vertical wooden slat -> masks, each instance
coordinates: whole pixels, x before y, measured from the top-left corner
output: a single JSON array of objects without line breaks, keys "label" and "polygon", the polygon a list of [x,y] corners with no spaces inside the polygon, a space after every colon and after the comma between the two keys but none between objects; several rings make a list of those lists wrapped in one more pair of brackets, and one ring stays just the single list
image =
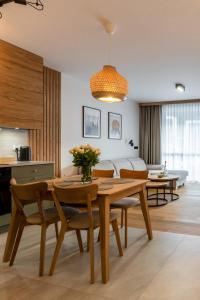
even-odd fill
[{"label": "vertical wooden slat", "polygon": [[32,149],[32,159],[34,160],[55,161],[55,175],[60,177],[60,162],[61,150],[60,139],[61,121],[60,119],[61,115],[60,111],[61,109],[60,105],[61,99],[61,74],[54,70],[44,67],[43,74],[43,109],[43,126],[41,130],[29,130],[29,142]]},{"label": "vertical wooden slat", "polygon": [[58,119],[59,121],[59,109],[58,105],[60,101],[59,98],[59,74],[57,74],[56,78],[56,82],[55,99],[55,136],[56,140],[55,147],[55,158],[57,162],[56,169],[56,173],[60,175],[59,170],[60,170],[59,163],[59,148],[60,150],[59,143],[59,136],[58,132],[59,124]]},{"label": "vertical wooden slat", "polygon": [[49,125],[50,123],[49,130],[49,137],[48,137],[49,139],[48,144],[50,145],[49,150],[49,158],[51,161],[52,157],[52,152],[53,154],[52,147],[52,142],[54,138],[52,135],[52,127],[54,126],[52,116],[52,103],[53,91],[54,85],[53,78],[53,74],[52,70],[49,70],[48,74],[49,84],[49,100],[48,98],[49,104]]},{"label": "vertical wooden slat", "polygon": [[59,71],[58,76],[58,87],[57,94],[58,92],[57,101],[57,105],[58,109],[57,116],[57,165],[56,163],[57,168],[57,172],[58,176],[61,176],[61,74]]},{"label": "vertical wooden slat", "polygon": [[52,136],[55,138],[52,141],[52,158],[55,162],[55,145],[56,141],[55,132],[55,115],[54,117],[55,111],[55,99],[56,95],[55,92],[57,87],[56,84],[56,76],[55,72],[52,72],[53,79],[52,77],[52,79],[54,83],[55,84],[51,86],[53,87],[52,90],[52,95],[51,99],[52,103],[52,117],[53,121],[52,132]]},{"label": "vertical wooden slat", "polygon": [[46,142],[47,126],[47,95],[46,91],[47,83],[47,78],[46,74],[47,72],[47,68],[44,68],[43,75],[43,83],[44,85],[43,89],[44,103],[44,107],[43,116],[44,120],[43,131],[44,135],[43,133],[43,159],[46,160],[47,160],[47,154],[46,147],[47,149]]},{"label": "vertical wooden slat", "polygon": [[49,73],[47,69],[46,72],[47,70],[46,75],[46,81],[47,79],[46,86],[46,92],[45,90],[47,97],[47,105],[46,122],[47,125],[46,130],[46,148],[45,150],[47,154],[47,160],[50,160],[49,153],[49,144],[50,128],[50,124],[49,119],[50,109],[49,94],[50,96],[49,78],[49,74],[50,70],[49,69]]}]

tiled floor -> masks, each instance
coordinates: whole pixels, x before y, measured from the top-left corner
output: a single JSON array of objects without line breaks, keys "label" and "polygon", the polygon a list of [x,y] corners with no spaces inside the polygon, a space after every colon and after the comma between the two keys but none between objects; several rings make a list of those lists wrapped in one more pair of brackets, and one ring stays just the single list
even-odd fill
[{"label": "tiled floor", "polygon": [[[41,278],[38,275],[39,241],[39,228],[25,228],[25,230],[16,260],[15,265],[11,268],[6,264],[0,263],[0,300],[33,300],[50,300],[63,299],[77,300],[81,299],[86,300],[107,300],[112,299],[119,300],[200,300],[200,236],[189,236],[163,232],[154,232],[154,237],[153,241],[149,242],[144,230],[140,229],[129,229],[129,248],[125,250],[123,258],[119,258],[113,235],[111,237],[110,258],[110,282],[104,286],[101,282],[99,244],[96,244],[95,251],[95,257],[96,281],[94,285],[89,284],[89,267],[88,252],[80,255],[78,251],[76,237],[72,234],[66,236],[65,240],[55,273],[52,277],[48,277],[48,270],[55,244],[54,233],[53,227],[49,229],[47,247],[45,276]],[[6,234],[2,234],[0,238],[0,252],[2,257],[6,237]]]}]

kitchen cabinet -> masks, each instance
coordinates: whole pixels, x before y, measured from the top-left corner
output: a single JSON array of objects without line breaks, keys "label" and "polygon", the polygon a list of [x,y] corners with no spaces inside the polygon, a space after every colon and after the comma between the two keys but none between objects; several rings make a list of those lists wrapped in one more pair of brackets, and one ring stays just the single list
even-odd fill
[{"label": "kitchen cabinet", "polygon": [[[6,174],[6,182],[9,182],[11,178],[15,178],[18,184],[22,184],[27,183],[52,179],[54,178],[54,162],[24,162],[22,163],[16,163],[8,165],[0,165],[0,174]],[[4,226],[9,224],[11,215],[7,210],[7,206],[12,208],[12,199],[5,195],[9,195],[9,191],[10,187],[7,184],[7,192],[2,188],[2,194],[0,188],[0,194],[2,203],[6,204],[6,200],[7,201],[11,202],[3,206],[6,208],[4,213],[1,212],[0,219],[0,226]],[[39,209],[35,203],[33,204],[26,205],[26,213],[29,214],[36,212]],[[48,201],[44,204],[46,208],[54,206],[52,202]],[[5,173],[3,170],[11,170]],[[3,178],[1,178],[1,179],[3,183]],[[8,179],[8,174],[10,176]]]}]

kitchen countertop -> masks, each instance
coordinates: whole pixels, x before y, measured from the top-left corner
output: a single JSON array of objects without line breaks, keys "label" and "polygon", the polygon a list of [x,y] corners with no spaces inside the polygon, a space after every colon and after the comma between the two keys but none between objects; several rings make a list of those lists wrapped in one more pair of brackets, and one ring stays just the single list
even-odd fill
[{"label": "kitchen countertop", "polygon": [[13,162],[6,164],[0,164],[0,168],[13,167],[28,166],[35,165],[50,164],[55,163],[52,161],[15,161],[17,162]]}]

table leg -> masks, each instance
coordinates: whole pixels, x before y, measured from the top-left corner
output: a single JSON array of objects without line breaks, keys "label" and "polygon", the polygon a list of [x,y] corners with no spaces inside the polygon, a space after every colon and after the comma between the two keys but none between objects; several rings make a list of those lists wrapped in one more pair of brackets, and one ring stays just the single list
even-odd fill
[{"label": "table leg", "polygon": [[109,279],[109,229],[110,223],[109,221],[110,207],[109,199],[105,198],[107,197],[100,197],[99,202],[100,212],[100,216],[101,228],[100,232],[101,244],[101,259],[102,277],[102,281],[103,283],[107,283]]},{"label": "table leg", "polygon": [[18,213],[15,204],[13,204],[13,208],[12,212],[11,221],[9,227],[6,243],[5,249],[4,251],[3,262],[8,262],[10,259],[14,244],[17,232],[18,231],[20,218],[18,217]]},{"label": "table leg", "polygon": [[148,204],[147,206],[146,190],[144,187],[139,193],[140,198],[140,202],[143,215],[145,223],[148,236],[149,240],[152,240],[153,238],[153,236],[152,231],[150,218],[149,213]]},{"label": "table leg", "polygon": [[171,197],[171,201],[173,201],[173,181],[170,181],[170,189]]}]

